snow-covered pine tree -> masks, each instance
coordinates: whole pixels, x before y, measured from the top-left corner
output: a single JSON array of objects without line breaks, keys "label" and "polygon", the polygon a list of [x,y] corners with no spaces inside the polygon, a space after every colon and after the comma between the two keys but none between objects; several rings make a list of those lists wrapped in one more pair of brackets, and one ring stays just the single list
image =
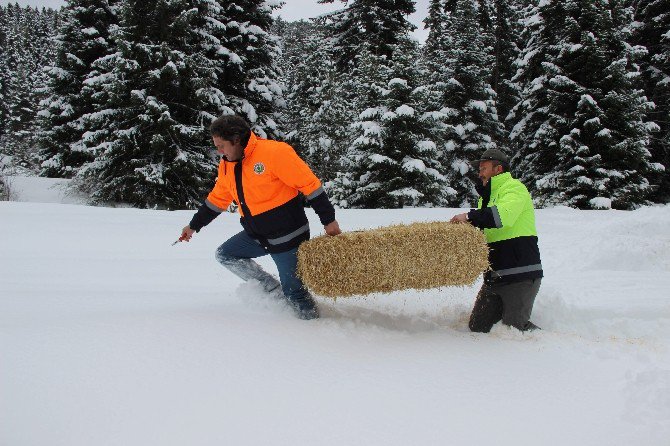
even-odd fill
[{"label": "snow-covered pine tree", "polygon": [[213,176],[211,141],[207,129],[212,116],[216,116],[221,104],[214,101],[220,98],[211,95],[211,88],[217,80],[214,62],[205,57],[205,49],[219,41],[209,33],[212,9],[217,6],[215,2],[206,0],[126,0],[119,9],[120,26],[111,33],[118,51],[97,61],[94,67],[102,70],[99,75],[87,80],[87,84],[96,91],[92,96],[102,101],[96,111],[84,117],[91,129],[85,135],[85,144],[97,157],[79,172],[78,182],[88,188],[94,200],[104,202],[125,202],[139,207],[184,208],[197,206]]},{"label": "snow-covered pine tree", "polygon": [[341,159],[351,140],[351,133],[348,129],[348,124],[356,118],[348,100],[352,93],[346,90],[349,86],[347,77],[336,71],[334,62],[335,58],[324,28],[320,24],[301,21],[288,24],[282,36],[283,46],[282,68],[286,90],[287,106],[283,114],[282,124],[287,133],[287,139],[305,159],[319,177],[325,182],[333,180],[341,169]]},{"label": "snow-covered pine tree", "polygon": [[502,122],[517,102],[519,93],[512,80],[515,74],[514,63],[519,54],[521,28],[519,23],[521,18],[521,7],[517,0],[494,0],[495,13],[494,48],[494,67],[492,75],[491,85],[497,96],[496,106],[500,118]]},{"label": "snow-covered pine tree", "polygon": [[[9,114],[6,102],[6,97],[9,75],[7,61],[7,10],[4,6],[0,5],[0,142],[6,130],[6,124],[8,120]],[[4,153],[0,146],[0,154]]]},{"label": "snow-covered pine tree", "polygon": [[[495,26],[496,18],[496,12],[494,0],[472,0],[477,14],[482,45],[484,46],[484,51],[495,63],[495,58],[496,30]],[[491,68],[489,72],[491,77],[487,79],[487,82],[492,85],[493,81],[493,68]],[[456,5],[459,4],[457,0]]]},{"label": "snow-covered pine tree", "polygon": [[53,10],[42,9],[41,11],[30,7],[22,8],[16,4],[10,4],[5,11],[6,30],[4,51],[5,57],[4,91],[6,116],[4,134],[0,142],[0,146],[4,152],[13,156],[15,163],[27,168],[33,168],[35,163],[34,143],[37,129],[36,122],[37,104],[42,97],[45,78],[42,66],[52,63],[53,49],[52,39],[57,22],[57,16]]},{"label": "snow-covered pine tree", "polygon": [[[501,119],[506,116],[518,99],[518,92],[511,80],[514,74],[513,62],[519,53],[520,33],[520,21],[521,0],[476,0],[478,21],[481,31],[483,51],[493,62],[488,81],[497,95],[496,106]],[[453,18],[457,10],[457,0],[430,0],[428,16],[424,21],[425,27],[430,31],[423,49],[422,62],[425,66],[427,77],[423,84],[433,92],[433,98],[443,98],[444,94],[438,91],[451,76],[454,60],[448,60],[445,52],[453,47]]]},{"label": "snow-covered pine tree", "polygon": [[444,11],[448,16],[453,16],[456,10],[456,8],[458,0],[442,0]]},{"label": "snow-covered pine tree", "polygon": [[300,136],[302,147],[306,148],[306,158],[324,181],[328,182],[335,179],[339,172],[343,171],[343,159],[347,149],[351,144],[354,138],[348,125],[356,119],[355,110],[349,97],[350,92],[348,80],[342,79],[344,75],[335,71],[333,60],[331,59],[322,84],[315,90],[313,98],[318,105],[310,119],[306,121]]},{"label": "snow-covered pine tree", "polygon": [[[548,138],[543,138],[547,134],[556,135],[554,127],[557,120],[553,115],[547,87],[548,77],[545,71],[551,65],[545,64],[546,59],[552,61],[557,56],[553,43],[555,33],[562,32],[566,13],[558,5],[553,12],[555,16],[545,16],[540,13],[540,7],[534,4],[525,6],[523,11],[522,28],[522,38],[523,46],[519,55],[514,62],[516,73],[512,80],[520,94],[519,100],[506,117],[507,127],[512,128],[510,135],[514,156],[512,160],[515,172],[526,184],[531,191],[536,191],[535,180],[537,172],[550,172],[558,163],[556,151],[538,149],[542,145],[556,149],[556,145]],[[543,129],[538,135],[533,133],[541,128]],[[535,198],[541,204],[543,199]]]},{"label": "snow-covered pine tree", "polygon": [[40,144],[39,158],[42,175],[53,177],[72,177],[83,164],[93,160],[92,154],[86,150],[82,140],[82,135],[86,130],[82,117],[94,111],[95,100],[91,97],[91,90],[84,88],[84,81],[91,76],[92,67],[95,61],[114,52],[113,42],[109,38],[110,27],[118,23],[115,10],[120,0],[69,0],[62,12],[61,26],[56,39],[58,47],[55,64],[46,69],[49,76],[48,95],[40,104],[39,114],[41,129],[39,136]]},{"label": "snow-covered pine tree", "polygon": [[651,195],[651,199],[656,202],[665,203],[670,202],[670,0],[633,0],[632,5],[634,9],[634,22],[632,28],[631,44],[645,46],[647,52],[640,61],[646,96],[655,103],[655,108],[648,112],[649,119],[658,125],[651,134],[650,149],[653,162],[661,164],[664,169],[651,179],[654,190]]},{"label": "snow-covered pine tree", "polygon": [[[322,28],[313,21],[300,20],[292,22],[287,22],[279,16],[274,22],[271,32],[278,37],[278,43],[281,56],[277,63],[281,71],[281,78],[282,84],[286,89],[285,91],[287,95],[290,88],[299,83],[301,76],[299,72],[300,66],[305,63],[306,57],[310,55],[310,50],[315,49],[312,45],[312,41],[318,41],[325,38]],[[327,46],[322,43],[321,48]],[[282,116],[286,113],[282,111]]]},{"label": "snow-covered pine tree", "polygon": [[[5,38],[5,57],[6,65],[5,106],[7,116],[5,126],[5,136],[0,144],[5,152],[18,158],[23,158],[24,145],[21,140],[28,135],[27,130],[31,116],[31,103],[30,76],[34,63],[28,50],[28,15],[33,13],[32,8],[22,8],[15,4],[8,4],[6,18],[7,26]],[[25,165],[27,160],[16,160]]]},{"label": "snow-covered pine tree", "polygon": [[[431,0],[427,17],[424,21],[425,28],[429,30],[427,39],[421,50],[420,64],[421,84],[415,93],[419,99],[419,110],[427,123],[432,123],[431,132],[432,138],[438,148],[438,158],[442,160],[450,128],[447,122],[450,116],[456,111],[449,108],[448,103],[447,91],[449,86],[448,81],[452,79],[454,63],[452,49],[454,45],[453,32],[453,14],[456,0]],[[444,183],[442,196],[455,198],[456,190]]]},{"label": "snow-covered pine tree", "polygon": [[[334,40],[333,45],[338,56],[337,64],[339,71],[350,72],[354,68],[359,52],[364,45],[369,45],[377,56],[385,56],[388,60],[392,60],[394,49],[404,35],[414,30],[415,26],[406,18],[415,11],[415,0],[340,0],[347,5],[345,9],[330,15],[327,24],[331,35]],[[336,0],[319,0],[319,3],[332,3]]]},{"label": "snow-covered pine tree", "polygon": [[[56,34],[61,25],[61,16],[60,12],[50,8],[42,7],[37,16],[35,30],[35,39],[33,43],[37,43],[36,51],[38,54],[38,60],[40,64],[54,63],[57,52],[57,44],[55,41]],[[46,74],[43,69],[45,65],[41,65],[42,76],[46,79]]]},{"label": "snow-covered pine tree", "polygon": [[220,46],[217,50],[218,59],[223,61],[219,67],[217,84],[224,94],[227,102],[224,112],[229,110],[246,118],[251,124],[253,131],[261,137],[276,138],[282,136],[277,123],[279,110],[285,106],[282,88],[279,83],[281,73],[278,65],[280,57],[279,38],[271,33],[273,21],[272,11],[280,7],[281,2],[277,0],[229,0],[217,2],[220,6],[217,16],[213,17],[213,23],[217,24],[215,36],[220,39]]},{"label": "snow-covered pine tree", "polygon": [[30,135],[29,141],[31,162],[35,171],[39,171],[39,136],[40,132],[39,105],[48,95],[47,87],[49,76],[46,67],[53,65],[56,57],[58,44],[55,37],[60,26],[60,15],[52,9],[42,8],[35,16],[31,25],[32,31],[29,46],[29,52],[33,55],[32,59],[34,63],[31,79],[33,87],[31,100],[32,116],[28,131]]},{"label": "snow-covered pine tree", "polygon": [[404,38],[397,47],[391,70],[392,77],[387,86],[388,90],[385,94],[384,103],[387,112],[382,118],[384,137],[383,141],[387,152],[395,156],[403,156],[396,168],[400,167],[394,188],[389,194],[398,199],[399,206],[440,206],[446,203],[443,192],[445,184],[444,169],[439,160],[439,150],[433,130],[436,124],[433,116],[421,112],[422,92],[419,86],[421,80],[420,69],[415,63],[419,58],[419,49],[414,41]]},{"label": "snow-covered pine tree", "polygon": [[357,79],[367,81],[359,85],[360,97],[365,97],[368,106],[351,127],[356,138],[346,158],[349,164],[347,174],[336,181],[337,197],[342,199],[340,204],[348,207],[369,208],[398,208],[408,206],[429,206],[443,204],[442,191],[445,179],[440,171],[442,167],[437,159],[437,146],[433,140],[431,132],[432,122],[427,122],[418,110],[419,98],[416,92],[420,77],[416,64],[418,49],[415,42],[405,38],[394,50],[394,59],[390,61],[366,51],[359,62]]},{"label": "snow-covered pine tree", "polygon": [[448,50],[447,59],[454,62],[451,71],[451,78],[447,80],[444,93],[445,102],[440,110],[435,110],[444,115],[445,135],[444,154],[442,163],[448,168],[446,175],[448,187],[452,188],[449,201],[449,206],[464,206],[471,205],[477,196],[475,185],[477,178],[477,171],[473,163],[485,149],[496,148],[504,133],[503,126],[499,121],[496,106],[496,95],[489,83],[493,58],[486,50],[484,35],[480,28],[476,2],[472,0],[458,0],[452,19],[453,27],[452,32],[453,44]]},{"label": "snow-covered pine tree", "polygon": [[[331,186],[332,193],[342,206],[370,207],[389,207],[408,206],[425,198],[417,196],[412,198],[399,192],[402,188],[394,181],[380,186],[373,177],[388,167],[388,175],[397,175],[397,168],[384,165],[385,161],[392,160],[390,156],[382,154],[385,150],[393,150],[382,137],[383,116],[388,111],[384,92],[390,92],[389,81],[395,78],[392,74],[397,52],[407,50],[405,42],[414,27],[406,18],[415,11],[415,2],[410,0],[397,0],[385,2],[370,0],[345,1],[346,8],[327,16],[325,22],[331,39],[333,50],[337,57],[336,64],[339,72],[344,75],[342,92],[348,93],[346,102],[357,117],[349,128],[343,128],[342,135],[351,132],[354,140],[344,158],[343,169]],[[432,191],[426,191],[426,201],[432,200]],[[417,85],[417,79],[407,80],[408,85]],[[411,109],[416,110],[422,109],[417,102]],[[396,164],[405,157],[396,157]],[[321,3],[329,3],[334,0],[325,0]],[[377,173],[369,176],[368,171]],[[412,93],[412,100],[418,99]],[[422,129],[417,129],[418,134],[422,133]],[[427,162],[428,169],[433,167]]]},{"label": "snow-covered pine tree", "polygon": [[639,70],[635,63],[635,49],[625,44],[626,24],[616,20],[623,12],[619,1],[597,0],[568,0],[564,1],[545,1],[533,8],[527,21],[528,45],[517,60],[524,88],[521,100],[513,112],[517,122],[511,135],[518,150],[513,160],[517,173],[541,203],[560,203],[581,208],[606,208],[629,209],[643,203],[649,191],[647,176],[652,169],[649,158],[648,145],[649,129],[643,118],[649,105],[642,91],[636,88]]},{"label": "snow-covered pine tree", "polygon": [[[377,203],[363,201],[363,197],[367,197],[368,193],[366,188],[375,189],[382,185],[376,184],[368,184],[368,171],[377,170],[377,165],[385,159],[381,156],[377,156],[383,149],[380,120],[382,115],[385,111],[381,105],[384,91],[388,81],[392,79],[386,58],[376,56],[371,48],[364,45],[356,56],[354,73],[349,75],[346,88],[352,98],[351,109],[359,115],[351,123],[347,123],[346,130],[352,134],[352,142],[346,149],[345,156],[342,157],[342,171],[338,172],[329,190],[334,202],[345,208],[351,207],[372,208],[379,207]],[[352,199],[352,195],[359,191],[358,196]]]},{"label": "snow-covered pine tree", "polygon": [[274,29],[279,38],[281,54],[279,65],[282,75],[281,81],[285,94],[286,106],[280,113],[281,128],[285,130],[285,139],[304,157],[309,155],[309,145],[303,143],[304,129],[319,106],[319,100],[316,96],[325,76],[323,72],[329,63],[329,56],[322,27],[313,22],[309,22],[302,20],[295,22],[285,22],[281,18],[275,22]]},{"label": "snow-covered pine tree", "polygon": [[430,31],[422,48],[420,61],[423,75],[423,84],[428,88],[433,88],[433,93],[427,98],[436,101],[434,106],[439,106],[444,101],[443,88],[447,80],[451,78],[453,61],[447,58],[452,55],[448,52],[453,46],[453,32],[452,13],[446,11],[445,0],[431,0],[427,17],[424,21],[424,27]]},{"label": "snow-covered pine tree", "polygon": [[439,38],[444,34],[444,29],[443,24],[446,20],[448,16],[446,13],[444,4],[446,0],[429,0],[428,15],[423,21],[424,29],[428,29],[429,33],[424,46],[424,51],[426,52],[425,47],[434,47]]}]

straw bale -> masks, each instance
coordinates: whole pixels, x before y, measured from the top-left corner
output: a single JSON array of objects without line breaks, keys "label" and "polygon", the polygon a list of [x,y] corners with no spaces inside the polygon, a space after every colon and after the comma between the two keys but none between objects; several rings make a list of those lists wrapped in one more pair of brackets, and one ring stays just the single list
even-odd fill
[{"label": "straw bale", "polygon": [[307,287],[317,294],[328,297],[342,297],[408,289],[425,289],[446,286],[460,286],[471,285],[488,267],[488,247],[483,233],[469,224],[457,224],[442,222],[403,224],[368,230],[349,232],[333,237],[324,235],[303,243],[298,252],[298,273]]}]

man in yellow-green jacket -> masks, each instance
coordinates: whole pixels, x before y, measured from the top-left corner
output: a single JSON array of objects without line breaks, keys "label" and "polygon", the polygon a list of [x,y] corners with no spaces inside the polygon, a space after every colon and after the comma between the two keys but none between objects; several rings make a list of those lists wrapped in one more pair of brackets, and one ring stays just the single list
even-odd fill
[{"label": "man in yellow-green jacket", "polygon": [[484,231],[489,248],[489,259],[492,270],[485,272],[484,283],[478,294],[471,315],[469,325],[470,330],[476,332],[489,332],[494,324],[502,319],[503,324],[515,327],[523,331],[539,328],[530,321],[533,305],[543,277],[532,199],[526,187],[518,180],[513,178],[508,170],[509,159],[502,151],[495,149],[485,150],[479,162],[479,177],[482,182],[477,189],[480,195],[477,209],[455,216],[451,219],[451,223],[463,223],[467,222]]}]

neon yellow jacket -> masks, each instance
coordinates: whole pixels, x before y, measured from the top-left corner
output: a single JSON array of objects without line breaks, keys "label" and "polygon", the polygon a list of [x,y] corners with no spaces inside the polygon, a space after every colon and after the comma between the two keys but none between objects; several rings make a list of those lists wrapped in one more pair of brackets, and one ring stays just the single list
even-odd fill
[{"label": "neon yellow jacket", "polygon": [[510,282],[544,277],[540,258],[533,203],[527,188],[518,180],[513,178],[509,172],[504,172],[491,178],[478,201],[478,209],[469,211],[468,219],[473,225],[483,230],[490,248],[489,259],[492,271],[487,272],[485,279],[490,282]]}]

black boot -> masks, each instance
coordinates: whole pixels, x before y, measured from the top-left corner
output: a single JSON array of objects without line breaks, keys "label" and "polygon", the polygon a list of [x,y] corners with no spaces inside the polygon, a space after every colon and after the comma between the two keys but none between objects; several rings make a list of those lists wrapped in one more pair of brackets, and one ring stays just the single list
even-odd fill
[{"label": "black boot", "polygon": [[312,296],[308,292],[305,296],[297,299],[289,300],[289,302],[296,312],[298,317],[303,320],[307,320],[316,319],[320,317],[318,309],[314,300]]},{"label": "black boot", "polygon": [[519,329],[521,331],[531,331],[540,330],[542,329],[530,321],[528,321],[525,325],[524,327]]}]

